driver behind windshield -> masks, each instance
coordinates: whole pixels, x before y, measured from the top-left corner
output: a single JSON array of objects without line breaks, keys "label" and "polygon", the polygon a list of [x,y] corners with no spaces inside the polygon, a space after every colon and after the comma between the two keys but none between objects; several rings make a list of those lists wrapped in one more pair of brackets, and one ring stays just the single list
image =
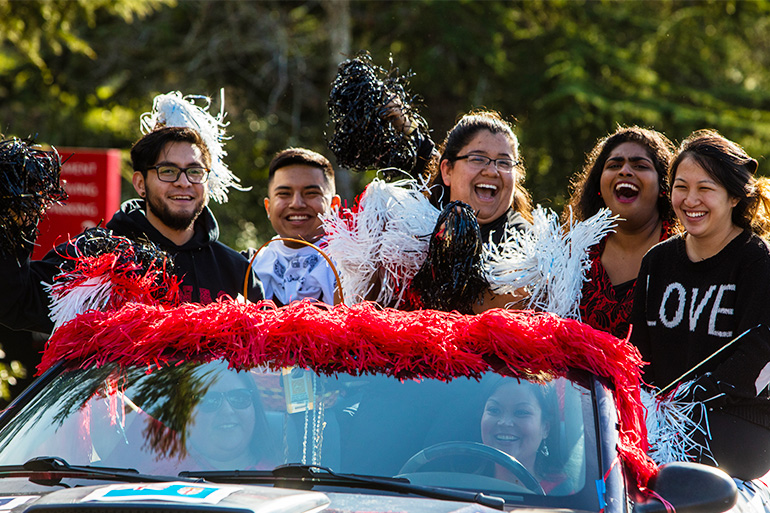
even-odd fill
[{"label": "driver behind windshield", "polygon": [[[493,385],[484,405],[480,425],[482,442],[515,458],[538,480],[547,494],[566,479],[548,445],[552,428],[556,431],[556,409],[554,389],[551,384],[540,385],[513,378],[502,378]],[[484,469],[483,473],[493,475],[495,478],[523,485],[511,471],[495,463],[493,468]]]}]

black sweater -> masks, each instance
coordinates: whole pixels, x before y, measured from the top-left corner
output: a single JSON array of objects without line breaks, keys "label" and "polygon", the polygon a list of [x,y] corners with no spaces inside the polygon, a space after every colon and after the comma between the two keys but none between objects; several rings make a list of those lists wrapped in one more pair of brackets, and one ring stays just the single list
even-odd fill
[{"label": "black sweater", "polygon": [[683,236],[676,236],[653,247],[643,259],[636,287],[632,317],[631,342],[639,348],[644,360],[651,363],[644,371],[644,380],[659,387],[665,387],[747,330],[759,325],[766,325],[752,331],[687,377],[685,381],[709,372],[729,399],[725,410],[770,427],[770,408],[765,379],[759,377],[770,361],[770,310],[766,301],[770,290],[770,251],[762,239],[745,230],[715,256],[695,263],[688,258]]},{"label": "black sweater", "polygon": [[[106,225],[116,235],[130,238],[150,240],[174,257],[177,274],[181,280],[180,288],[182,301],[207,304],[226,294],[234,298],[243,294],[244,278],[249,275],[249,300],[256,301],[262,298],[262,286],[253,273],[246,258],[218,241],[219,229],[211,211],[206,207],[195,223],[195,232],[193,238],[182,246],[177,246],[154,228],[144,214],[145,200],[129,200],[121,205],[120,209]],[[0,323],[12,328],[48,332],[52,330],[53,324],[49,317],[49,296],[42,284],[51,282],[58,272],[63,259],[59,255],[68,250],[65,244],[51,251],[41,261],[30,261],[29,256],[20,259],[21,266],[12,258],[0,259],[0,289],[4,291],[0,299]]]}]

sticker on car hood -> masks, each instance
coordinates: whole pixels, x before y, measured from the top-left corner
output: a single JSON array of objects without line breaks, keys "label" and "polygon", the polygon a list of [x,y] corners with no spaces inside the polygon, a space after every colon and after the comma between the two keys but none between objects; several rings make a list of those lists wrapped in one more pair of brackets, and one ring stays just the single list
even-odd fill
[{"label": "sticker on car hood", "polygon": [[217,486],[193,484],[186,482],[169,482],[158,484],[147,484],[113,485],[100,488],[83,498],[83,502],[97,501],[102,502],[118,502],[145,500],[157,500],[186,503],[209,504],[216,504],[229,495],[242,488],[235,486]]},{"label": "sticker on car hood", "polygon": [[0,513],[3,513],[11,510],[31,500],[39,498],[37,496],[0,496]]}]

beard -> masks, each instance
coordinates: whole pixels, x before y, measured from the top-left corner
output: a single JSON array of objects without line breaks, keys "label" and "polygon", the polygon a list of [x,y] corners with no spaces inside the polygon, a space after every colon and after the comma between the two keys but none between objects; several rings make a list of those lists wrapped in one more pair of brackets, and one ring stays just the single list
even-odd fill
[{"label": "beard", "polygon": [[160,197],[155,194],[147,186],[146,191],[146,203],[147,209],[153,213],[164,225],[173,230],[182,231],[187,229],[192,226],[202,212],[205,206],[205,198],[200,198],[196,204],[192,212],[172,212],[167,205]]}]

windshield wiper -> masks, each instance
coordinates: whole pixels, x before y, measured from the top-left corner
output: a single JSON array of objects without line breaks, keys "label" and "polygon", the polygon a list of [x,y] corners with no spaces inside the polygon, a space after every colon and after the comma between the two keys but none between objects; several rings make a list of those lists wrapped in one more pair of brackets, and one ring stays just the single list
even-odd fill
[{"label": "windshield wiper", "polygon": [[[44,479],[34,478],[34,474],[40,472],[45,473],[56,472],[77,474],[77,477],[88,479],[101,479],[134,482],[164,482],[180,480],[180,477],[143,474],[134,469],[70,465],[63,458],[46,456],[33,458],[21,465],[0,466],[0,473],[6,472],[15,473],[29,473],[33,474],[30,480],[39,484],[52,485],[60,484],[62,477],[52,477],[48,476]],[[187,481],[197,481],[194,479],[181,479]]]},{"label": "windshield wiper", "polygon": [[285,464],[268,471],[250,470],[216,471],[184,471],[179,474],[181,477],[202,478],[208,481],[221,482],[236,480],[240,481],[267,482],[278,480],[287,480],[308,481],[320,484],[333,484],[349,486],[360,486],[387,491],[406,493],[444,500],[452,500],[475,503],[502,510],[506,502],[503,498],[475,492],[411,484],[407,478],[392,478],[351,474],[342,474],[336,473],[329,468],[315,465]]}]

